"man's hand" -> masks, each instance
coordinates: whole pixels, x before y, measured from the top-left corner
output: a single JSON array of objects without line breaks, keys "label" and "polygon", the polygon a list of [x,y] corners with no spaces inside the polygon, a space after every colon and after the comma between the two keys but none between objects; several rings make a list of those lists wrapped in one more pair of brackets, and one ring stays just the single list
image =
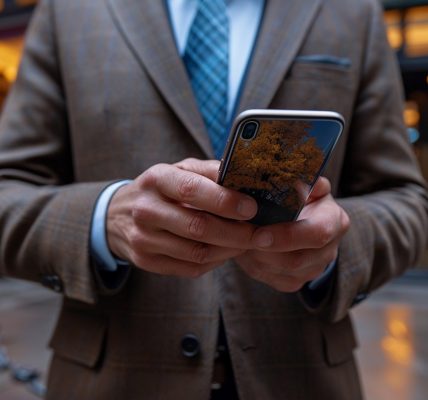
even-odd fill
[{"label": "man's hand", "polygon": [[255,250],[250,250],[235,259],[246,273],[253,278],[283,292],[296,292],[307,282],[319,277],[328,265],[337,258],[338,248],[340,240],[347,230],[350,223],[348,215],[334,200],[330,193],[330,184],[328,180],[320,177],[308,201],[301,213],[298,222],[284,223],[259,228],[253,233],[252,242]]},{"label": "man's hand", "polygon": [[161,274],[188,277],[197,277],[230,259],[236,257],[252,246],[251,239],[255,229],[253,225],[242,221],[250,219],[256,214],[257,204],[251,197],[223,187],[215,183],[219,165],[218,161],[204,161],[193,159],[188,159],[174,165],[160,164],[151,167],[131,183],[120,188],[113,197],[108,210],[107,221],[107,236],[109,247],[115,256],[129,261],[134,265],[147,271]]}]

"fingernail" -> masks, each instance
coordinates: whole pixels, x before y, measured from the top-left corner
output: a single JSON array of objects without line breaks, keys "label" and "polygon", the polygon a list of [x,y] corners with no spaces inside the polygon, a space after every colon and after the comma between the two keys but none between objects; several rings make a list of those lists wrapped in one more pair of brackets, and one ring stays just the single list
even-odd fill
[{"label": "fingernail", "polygon": [[245,199],[241,200],[238,206],[238,213],[245,218],[249,218],[255,216],[255,215],[257,211],[257,205],[255,201],[251,199]]},{"label": "fingernail", "polygon": [[261,248],[265,248],[271,246],[273,243],[273,235],[268,231],[261,231],[261,232],[257,234],[254,241],[256,246]]}]

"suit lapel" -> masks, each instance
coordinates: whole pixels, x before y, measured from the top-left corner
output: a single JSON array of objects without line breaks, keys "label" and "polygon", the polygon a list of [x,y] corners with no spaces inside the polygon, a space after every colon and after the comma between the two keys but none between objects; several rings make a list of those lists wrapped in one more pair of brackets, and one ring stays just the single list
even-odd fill
[{"label": "suit lapel", "polygon": [[266,4],[262,24],[259,31],[258,37],[246,78],[243,84],[242,92],[237,109],[238,112],[252,108],[267,108],[279,87],[283,79],[305,38],[321,4],[322,0],[266,0]]},{"label": "suit lapel", "polygon": [[[213,157],[213,150],[205,126],[194,97],[182,60],[177,51],[164,2],[159,0],[107,0],[114,20],[134,53],[173,110],[208,157]],[[248,69],[237,108],[238,112],[251,108],[267,108],[297,53],[323,0],[266,0],[266,7],[249,69]]]},{"label": "suit lapel", "polygon": [[212,157],[213,151],[203,120],[197,106],[188,77],[180,56],[177,51],[175,41],[171,29],[167,12],[164,1],[158,0],[108,0],[109,8],[118,27],[139,61],[144,67],[170,106],[191,134],[207,156]]}]

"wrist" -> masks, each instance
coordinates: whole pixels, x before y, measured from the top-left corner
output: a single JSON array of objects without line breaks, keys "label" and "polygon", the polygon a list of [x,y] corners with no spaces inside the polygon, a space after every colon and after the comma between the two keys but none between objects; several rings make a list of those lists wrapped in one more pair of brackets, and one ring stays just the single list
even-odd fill
[{"label": "wrist", "polygon": [[126,228],[130,226],[126,216],[130,213],[124,206],[127,197],[126,193],[127,189],[125,184],[117,189],[111,198],[107,208],[105,228],[106,240],[109,250],[114,258],[120,261],[128,260],[129,256],[128,255],[125,236]]},{"label": "wrist", "polygon": [[126,185],[130,181],[123,180],[112,184],[106,187],[100,195],[95,206],[92,221],[91,231],[90,235],[91,239],[91,255],[97,263],[100,269],[110,271],[116,271],[118,266],[117,261],[112,253],[107,241],[107,210],[113,196],[122,186]]}]

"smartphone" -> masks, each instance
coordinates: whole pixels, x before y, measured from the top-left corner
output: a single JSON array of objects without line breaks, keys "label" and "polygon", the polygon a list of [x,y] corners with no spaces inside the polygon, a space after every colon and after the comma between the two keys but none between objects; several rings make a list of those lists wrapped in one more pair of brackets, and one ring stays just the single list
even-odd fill
[{"label": "smartphone", "polygon": [[343,130],[344,118],[336,112],[324,111],[255,110],[247,110],[240,114],[235,120],[222,158],[217,182],[221,185],[247,194],[255,198],[258,204],[258,214],[250,221],[256,224],[263,225],[292,221],[297,219],[309,196],[316,181],[323,171]]}]

